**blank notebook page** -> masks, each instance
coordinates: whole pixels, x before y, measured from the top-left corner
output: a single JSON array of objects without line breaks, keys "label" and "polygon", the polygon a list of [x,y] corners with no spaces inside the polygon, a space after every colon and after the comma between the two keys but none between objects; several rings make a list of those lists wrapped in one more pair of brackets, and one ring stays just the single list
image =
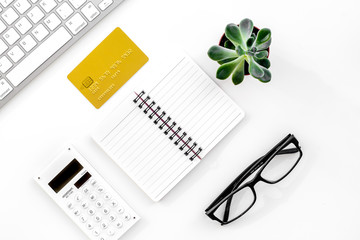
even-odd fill
[{"label": "blank notebook page", "polygon": [[186,55],[182,55],[166,72],[163,76],[154,76],[153,86],[146,89],[136,88],[99,127],[94,135],[94,139],[100,146],[154,201],[158,201],[172,189],[188,172],[192,170],[223,137],[240,122],[244,115],[243,111]]}]

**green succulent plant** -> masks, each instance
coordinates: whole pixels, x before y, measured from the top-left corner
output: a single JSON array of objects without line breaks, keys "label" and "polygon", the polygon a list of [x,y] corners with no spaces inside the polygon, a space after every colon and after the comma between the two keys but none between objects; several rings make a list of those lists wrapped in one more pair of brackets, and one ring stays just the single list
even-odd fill
[{"label": "green succulent plant", "polygon": [[221,80],[227,79],[232,73],[232,80],[235,85],[239,84],[244,80],[246,62],[247,62],[250,75],[264,83],[271,81],[271,72],[268,70],[270,66],[270,62],[268,58],[268,49],[271,43],[271,30],[267,28],[260,29],[257,34],[253,33],[254,24],[250,19],[243,19],[238,26],[232,23],[227,25],[225,31],[225,35],[228,40],[224,43],[224,47],[215,45],[208,50],[208,55],[211,59],[217,61],[221,66],[217,69],[216,77]]}]

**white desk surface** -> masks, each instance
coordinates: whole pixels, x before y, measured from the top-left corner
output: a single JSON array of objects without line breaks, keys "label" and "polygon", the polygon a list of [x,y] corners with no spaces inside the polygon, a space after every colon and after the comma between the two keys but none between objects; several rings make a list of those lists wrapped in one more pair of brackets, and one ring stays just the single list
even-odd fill
[{"label": "white desk surface", "polygon": [[[359,2],[355,0],[333,1],[314,1],[306,0],[299,2],[258,0],[252,1],[224,0],[220,1],[192,0],[171,1],[165,0],[127,0],[121,5],[43,72],[0,111],[0,176],[1,188],[0,213],[1,239],[74,240],[87,238],[36,184],[31,178],[48,164],[66,142],[73,142],[89,161],[130,204],[143,218],[122,239],[278,239],[360,239],[359,219],[360,211],[360,156],[359,152],[360,116],[360,80],[359,76],[360,28]],[[126,88],[131,86],[131,80],[100,109],[96,110],[67,79],[67,75],[91,50],[118,25],[141,47],[152,42],[174,41],[173,48],[183,48],[246,113],[246,118],[184,179],[159,203],[152,202],[113,161],[100,150],[90,137],[91,132],[106,115],[114,109]],[[268,150],[288,133],[295,133],[305,153],[300,164],[289,177],[277,185],[257,185],[258,198],[256,208],[234,223],[222,227],[205,216],[204,209],[246,166]],[[237,22],[246,17],[252,18],[256,26],[271,28],[273,36],[270,55],[273,78],[267,85],[248,76],[240,86],[233,86],[230,80],[220,81],[214,78],[218,65],[207,57],[207,49],[218,42],[227,23]]]}]

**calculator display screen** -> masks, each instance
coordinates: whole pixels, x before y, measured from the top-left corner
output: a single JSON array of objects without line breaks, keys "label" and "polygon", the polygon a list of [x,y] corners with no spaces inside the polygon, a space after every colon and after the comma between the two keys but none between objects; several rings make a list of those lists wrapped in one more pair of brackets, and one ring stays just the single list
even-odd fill
[{"label": "calculator display screen", "polygon": [[75,159],[73,159],[60,173],[56,175],[56,177],[51,180],[48,184],[53,190],[57,193],[83,169],[83,166]]}]

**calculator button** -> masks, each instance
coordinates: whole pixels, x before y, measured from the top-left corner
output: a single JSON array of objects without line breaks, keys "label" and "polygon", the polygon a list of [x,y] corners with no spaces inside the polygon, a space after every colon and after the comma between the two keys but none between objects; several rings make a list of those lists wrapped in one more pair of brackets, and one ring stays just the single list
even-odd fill
[{"label": "calculator button", "polygon": [[102,193],[104,190],[105,189],[101,186],[100,185],[97,189],[98,194],[99,193]]},{"label": "calculator button", "polygon": [[106,215],[109,214],[110,210],[107,208],[103,208],[102,212],[104,212],[102,213]]},{"label": "calculator button", "polygon": [[124,208],[123,207],[119,207],[117,210],[118,213],[120,214],[124,213]]},{"label": "calculator button", "polygon": [[103,229],[107,229],[109,226],[110,225],[106,222],[102,222],[101,225],[101,226]]},{"label": "calculator button", "polygon": [[105,201],[106,200],[109,200],[113,197],[108,193],[107,192],[104,196]]},{"label": "calculator button", "polygon": [[78,202],[82,200],[82,197],[81,196],[77,194],[76,196],[75,194],[75,200],[78,201]]},{"label": "calculator button", "polygon": [[90,182],[91,185],[94,186],[98,183],[97,182],[95,179],[91,179]]},{"label": "calculator button", "polygon": [[127,222],[128,221],[131,219],[131,215],[128,213],[127,212],[124,216],[124,218]]},{"label": "calculator button", "polygon": [[71,202],[70,201],[67,205],[67,206],[69,209],[73,209],[74,208],[74,204]]},{"label": "calculator button", "polygon": [[107,232],[109,236],[113,236],[115,233],[116,232],[112,229],[109,229]]},{"label": "calculator button", "polygon": [[116,220],[117,217],[116,216],[114,213],[111,213],[109,216],[110,221],[112,221],[112,222]]},{"label": "calculator button", "polygon": [[90,191],[91,190],[87,187],[84,187],[83,189],[83,193],[88,194]]},{"label": "calculator button", "polygon": [[98,197],[94,194],[92,194],[89,196],[90,200],[95,201],[97,198]]},{"label": "calculator button", "polygon": [[92,208],[91,207],[88,211],[88,214],[92,216],[93,215],[95,214],[95,210]]},{"label": "calculator button", "polygon": [[92,223],[87,223],[86,225],[87,229],[91,230],[92,228],[93,230],[94,226]]},{"label": "calculator button", "polygon": [[103,206],[103,202],[102,201],[98,201],[94,204],[99,208],[101,208]]},{"label": "calculator button", "polygon": [[99,215],[96,215],[94,218],[96,222],[100,222],[102,219],[103,218]]},{"label": "calculator button", "polygon": [[115,225],[117,228],[121,228],[123,225],[123,223],[121,221],[117,221],[116,223],[115,221]]},{"label": "calculator button", "polygon": [[99,236],[100,234],[100,230],[98,229],[94,229],[93,232],[94,237],[95,236]]},{"label": "calculator button", "polygon": [[80,219],[82,223],[85,223],[87,221],[87,217],[85,216],[81,216]]},{"label": "calculator button", "polygon": [[118,206],[118,202],[116,200],[112,200],[110,203],[111,206],[113,207],[117,207]]},{"label": "calculator button", "polygon": [[75,216],[79,216],[80,214],[80,210],[76,209],[75,209],[73,213],[74,213]]},{"label": "calculator button", "polygon": [[89,205],[88,202],[84,201],[85,202],[82,202],[81,206],[85,209],[87,209]]}]

